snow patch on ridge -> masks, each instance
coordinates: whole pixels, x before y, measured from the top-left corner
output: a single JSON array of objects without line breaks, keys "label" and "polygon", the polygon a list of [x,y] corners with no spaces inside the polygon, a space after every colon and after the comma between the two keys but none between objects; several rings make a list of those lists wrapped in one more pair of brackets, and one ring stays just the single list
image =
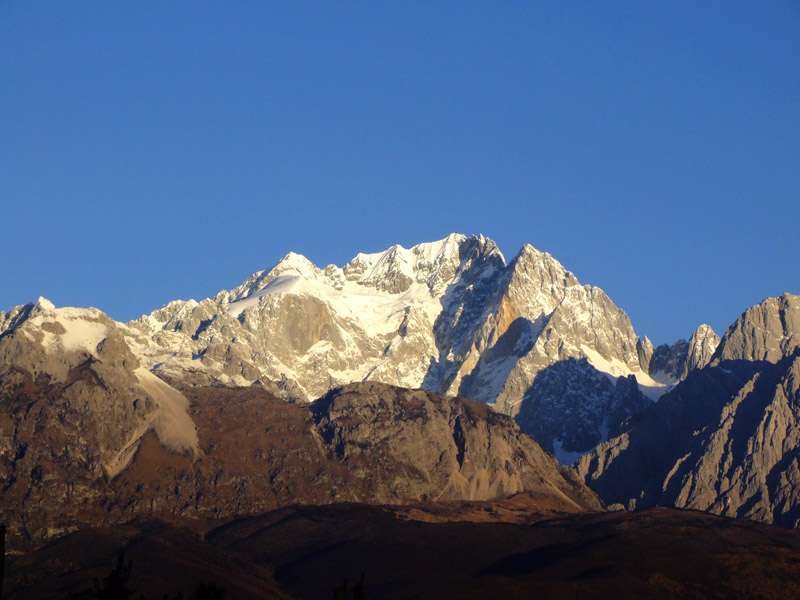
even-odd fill
[{"label": "snow patch on ridge", "polygon": [[640,370],[633,370],[621,361],[615,359],[609,360],[605,358],[596,351],[582,344],[580,351],[593,367],[607,376],[614,382],[620,377],[625,377],[629,375],[634,375],[640,390],[643,394],[651,400],[655,401],[670,389],[671,386],[656,380],[646,373]]},{"label": "snow patch on ridge", "polygon": [[571,465],[581,457],[591,451],[591,449],[581,452],[566,451],[562,447],[563,439],[555,439],[553,442],[553,455],[561,465]]},{"label": "snow patch on ridge", "polygon": [[191,450],[196,458],[199,454],[199,442],[195,424],[188,413],[189,403],[185,396],[152,373],[145,368],[141,367],[134,371],[141,387],[155,400],[159,407],[151,424],[162,444],[169,448],[181,452]]},{"label": "snow patch on ridge", "polygon": [[307,278],[299,274],[285,274],[276,277],[261,289],[242,299],[227,304],[223,307],[229,315],[239,318],[246,311],[257,307],[264,302],[265,298],[284,295],[308,295],[326,301],[336,313],[359,323],[368,335],[387,335],[397,330],[409,306],[415,306],[422,309],[427,316],[433,320],[443,308],[438,298],[432,297],[426,285],[414,282],[404,293],[394,294],[346,280],[339,288],[323,280]]},{"label": "snow patch on ridge", "polygon": [[82,309],[69,307],[57,308],[50,302],[40,298],[34,307],[35,312],[27,321],[30,325],[39,329],[42,333],[42,343],[45,348],[53,349],[57,348],[67,351],[82,351],[95,356],[98,344],[107,337],[109,330],[107,324],[103,322],[105,315],[97,309]]}]

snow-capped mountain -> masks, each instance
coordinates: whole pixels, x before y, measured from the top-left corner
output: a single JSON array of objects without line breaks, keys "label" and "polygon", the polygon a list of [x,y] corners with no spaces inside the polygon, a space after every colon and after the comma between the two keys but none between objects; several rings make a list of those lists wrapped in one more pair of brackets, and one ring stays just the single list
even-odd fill
[{"label": "snow-capped mountain", "polygon": [[[191,384],[261,385],[288,400],[311,401],[337,386],[354,382],[375,381],[466,397],[492,405],[497,411],[516,417],[523,428],[563,461],[569,462],[615,433],[622,420],[644,408],[696,368],[706,365],[720,339],[707,326],[701,326],[688,341],[654,349],[648,338],[637,336],[627,315],[599,288],[582,284],[552,256],[527,245],[508,263],[494,242],[486,237],[452,234],[444,239],[407,248],[396,245],[380,253],[359,254],[344,266],[318,267],[299,254],[289,253],[271,269],[257,272],[240,285],[199,302],[176,300],[127,324],[115,323],[131,352],[143,367],[167,381]],[[17,327],[28,318],[33,305],[24,305],[0,314],[0,332]]]},{"label": "snow-capped mountain", "polygon": [[269,271],[258,272],[236,288],[202,301],[176,301],[129,324],[156,342],[142,351],[156,370],[168,376],[184,377],[188,373],[200,373],[231,384],[249,384],[260,378],[283,381],[294,394],[310,400],[320,396],[333,387],[355,381],[376,380],[417,389],[430,369],[430,359],[439,355],[433,327],[443,309],[442,298],[450,287],[474,280],[491,281],[491,274],[505,266],[502,256],[491,240],[453,235],[439,242],[418,245],[408,250],[397,246],[378,254],[360,254],[344,267],[328,266],[322,270],[300,255],[290,253]]},{"label": "snow-capped mountain", "polygon": [[[359,254],[343,267],[317,267],[301,255],[290,253],[270,270],[257,272],[241,285],[201,301],[175,301],[128,324],[147,341],[134,349],[141,360],[163,378],[246,385],[259,381],[276,381],[286,397],[311,400],[337,386],[356,381],[377,381],[462,396],[492,404],[496,410],[517,417],[546,449],[564,453],[584,452],[605,439],[621,418],[645,406],[643,394],[653,400],[668,389],[668,383],[651,378],[640,352],[645,339],[638,338],[629,319],[598,287],[584,286],[552,256],[526,245],[509,264],[492,239],[452,234],[445,239],[408,248],[395,246],[376,254]],[[582,369],[586,387],[568,400],[552,395],[550,369]],[[553,409],[564,415],[546,429],[535,425],[545,386]],[[617,378],[633,376],[639,386],[623,386],[617,391]]]}]

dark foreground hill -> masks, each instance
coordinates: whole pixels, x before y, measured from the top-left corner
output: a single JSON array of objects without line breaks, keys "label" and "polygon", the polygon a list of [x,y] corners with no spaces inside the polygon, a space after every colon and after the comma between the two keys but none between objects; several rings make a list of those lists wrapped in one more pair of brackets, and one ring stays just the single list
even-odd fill
[{"label": "dark foreground hill", "polygon": [[531,499],[523,495],[502,501],[443,503],[397,507],[345,504],[283,508],[263,515],[234,520],[206,531],[144,520],[102,529],[83,529],[8,564],[7,600],[64,598],[70,588],[76,591],[108,573],[121,549],[132,563],[130,583],[136,593],[152,599],[190,589],[200,581],[212,581],[226,590],[226,598],[330,598],[346,578],[350,586],[364,576],[366,599],[431,598],[587,598],[591,599],[660,598],[800,598],[800,533],[749,521],[728,519],[700,512],[662,508],[634,512],[585,513],[546,519],[531,509]]}]

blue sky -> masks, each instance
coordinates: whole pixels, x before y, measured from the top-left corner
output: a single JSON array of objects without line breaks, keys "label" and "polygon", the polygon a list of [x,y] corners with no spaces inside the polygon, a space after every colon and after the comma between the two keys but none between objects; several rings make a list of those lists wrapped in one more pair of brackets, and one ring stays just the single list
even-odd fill
[{"label": "blue sky", "polygon": [[785,291],[800,293],[800,4],[796,2],[478,2],[35,2],[7,0],[0,3],[0,311],[45,295],[58,305],[97,306],[119,320],[128,320],[177,298],[203,298],[237,285],[254,271],[270,267],[292,249],[320,265],[343,264],[358,252],[439,239],[453,231],[491,236],[510,260],[525,242],[554,255],[583,282],[602,287],[631,317],[637,331],[660,343],[687,336],[704,321],[720,332],[748,306]]}]

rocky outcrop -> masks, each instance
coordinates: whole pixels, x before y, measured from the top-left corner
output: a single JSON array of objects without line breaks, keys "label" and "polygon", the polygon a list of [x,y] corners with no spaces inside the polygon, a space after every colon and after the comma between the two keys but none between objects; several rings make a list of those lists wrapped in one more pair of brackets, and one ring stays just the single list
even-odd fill
[{"label": "rocky outcrop", "polygon": [[29,536],[40,539],[63,533],[85,508],[80,503],[99,503],[104,496],[106,484],[126,468],[147,432],[152,430],[167,449],[195,459],[200,453],[195,425],[187,411],[189,402],[182,394],[141,367],[125,340],[125,330],[97,309],[57,309],[43,299],[21,311],[26,315],[0,334],[0,472],[3,519],[9,520],[13,529],[23,528]]},{"label": "rocky outcrop", "polygon": [[686,379],[651,407],[630,419],[627,430],[580,459],[577,466],[582,477],[605,501],[637,508],[662,504],[707,510],[728,516],[750,518],[794,527],[800,524],[800,357],[800,351],[792,341],[797,339],[799,321],[790,315],[799,297],[786,295],[768,300],[745,312],[728,330],[708,367],[690,372]]},{"label": "rocky outcrop", "polygon": [[541,496],[553,496],[571,503],[577,508],[600,509],[600,504],[580,486],[576,486],[573,473],[559,464],[517,426],[511,418],[498,414],[483,404],[461,399],[443,397],[423,390],[410,390],[372,382],[349,385],[332,391],[311,406],[317,429],[335,459],[345,464],[350,472],[366,483],[376,501],[387,503],[410,500],[490,500],[529,490]]}]

